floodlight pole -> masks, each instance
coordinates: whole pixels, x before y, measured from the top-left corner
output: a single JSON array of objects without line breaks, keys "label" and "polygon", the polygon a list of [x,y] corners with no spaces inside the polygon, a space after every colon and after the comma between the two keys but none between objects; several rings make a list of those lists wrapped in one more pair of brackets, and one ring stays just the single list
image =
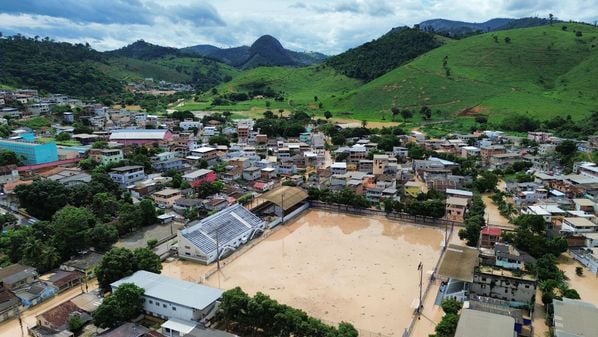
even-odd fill
[{"label": "floodlight pole", "polygon": [[284,222],[284,193],[282,193],[281,196],[281,226]]},{"label": "floodlight pole", "polygon": [[220,254],[219,237],[219,227],[216,231],[216,242],[217,248],[216,246],[217,258],[217,270],[220,270]]}]

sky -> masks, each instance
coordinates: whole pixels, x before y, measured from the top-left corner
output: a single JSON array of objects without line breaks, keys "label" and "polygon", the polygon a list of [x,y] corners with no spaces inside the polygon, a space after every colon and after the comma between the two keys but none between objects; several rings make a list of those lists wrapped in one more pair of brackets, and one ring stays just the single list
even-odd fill
[{"label": "sky", "polygon": [[598,0],[477,0],[473,1],[423,0],[306,0],[302,1],[292,0],[106,0],[0,0],[0,31],[5,35],[21,34],[28,36],[50,37],[58,41],[89,43],[92,47],[100,51],[116,49],[140,39],[151,43],[179,48],[199,44],[210,44],[222,47],[249,45],[261,35],[269,34],[279,39],[286,48],[301,51],[316,51],[334,55],[378,37],[394,27],[407,25],[411,26],[425,20],[437,18],[476,22],[481,22],[498,17],[517,18],[531,16],[546,17],[552,12],[558,19],[591,22],[598,20]]}]

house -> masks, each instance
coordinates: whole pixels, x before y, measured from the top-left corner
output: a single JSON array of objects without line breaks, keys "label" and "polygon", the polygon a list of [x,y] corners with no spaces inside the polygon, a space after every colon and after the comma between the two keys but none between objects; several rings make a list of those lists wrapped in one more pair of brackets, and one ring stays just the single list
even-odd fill
[{"label": "house", "polygon": [[24,307],[28,307],[36,305],[47,299],[52,297],[56,295],[57,289],[49,283],[40,281],[35,281],[37,282],[30,283],[17,289],[18,290],[12,290],[15,295],[20,299],[21,303]]},{"label": "house", "polygon": [[575,208],[576,211],[583,211],[591,214],[594,213],[595,208],[595,204],[592,200],[584,198],[574,198],[573,201]]},{"label": "house", "polygon": [[63,291],[67,290],[81,284],[83,277],[83,273],[76,271],[66,271],[57,269],[41,276],[40,279],[49,283],[55,287],[59,293]]},{"label": "house", "polygon": [[478,337],[482,336],[487,337],[514,337],[518,334],[515,331],[515,319],[509,316],[488,312],[464,308],[460,314],[458,325],[454,337]]},{"label": "house", "polygon": [[89,153],[90,158],[99,163],[103,165],[107,165],[113,163],[118,163],[124,159],[122,150],[118,149],[91,149]]},{"label": "house", "polygon": [[218,158],[218,150],[215,148],[207,146],[204,146],[191,150],[191,156],[196,157],[200,160],[206,160],[208,163],[213,164]]},{"label": "house", "polygon": [[0,167],[0,185],[3,185],[10,182],[14,182],[18,180],[19,180],[19,173],[16,165],[6,165]]},{"label": "house", "polygon": [[112,180],[116,182],[120,185],[125,187],[130,185],[138,181],[144,180],[146,177],[143,166],[123,166],[121,167],[113,168],[109,174]]},{"label": "house", "polygon": [[17,289],[26,285],[34,283],[38,280],[38,274],[34,267],[17,264],[13,264],[6,267],[0,269],[0,281],[2,284],[2,286],[8,289],[13,290]]},{"label": "house", "polygon": [[179,171],[183,170],[183,159],[178,157],[176,152],[165,152],[155,155],[152,159],[152,166],[155,171],[160,172],[164,172],[172,170]]},{"label": "house", "polygon": [[273,188],[274,184],[274,182],[272,181],[258,181],[252,186],[259,192],[265,192]]},{"label": "house", "polygon": [[270,167],[265,167],[260,170],[260,179],[263,180],[268,181],[276,177],[277,173],[276,170],[276,168]]},{"label": "house", "polygon": [[561,226],[561,232],[575,234],[596,232],[598,228],[598,225],[592,222],[586,218],[580,217],[564,217]]},{"label": "house", "polygon": [[2,322],[16,316],[19,310],[20,301],[15,295],[6,288],[4,286],[0,286],[0,322]]},{"label": "house", "polygon": [[447,188],[445,192],[446,196],[449,197],[456,197],[463,198],[471,200],[473,197],[473,193],[470,191],[455,189],[449,189]]},{"label": "house", "polygon": [[449,197],[446,201],[446,218],[453,221],[458,221],[460,222],[464,220],[464,216],[469,203],[469,200],[465,198],[455,197]]},{"label": "house", "polygon": [[205,169],[199,169],[186,174],[182,176],[183,179],[191,184],[192,187],[196,187],[204,183],[210,183],[215,181],[217,177],[215,172],[211,170]]},{"label": "house", "polygon": [[84,324],[92,320],[91,315],[80,308],[71,301],[70,300],[56,306],[49,310],[37,316],[36,315],[37,326],[39,326],[59,332],[68,329],[68,323],[72,316],[78,316]]},{"label": "house", "polygon": [[481,230],[481,234],[480,247],[483,248],[493,248],[495,244],[499,241],[501,237],[502,231],[500,228],[494,227],[486,226]]},{"label": "house", "polygon": [[490,163],[490,159],[493,155],[502,154],[506,153],[506,148],[502,145],[490,145],[486,146],[482,146],[480,149],[480,156],[483,164],[487,164],[486,165]]},{"label": "house", "polygon": [[489,266],[480,266],[473,272],[473,281],[469,288],[470,295],[488,297],[509,302],[510,306],[516,307],[529,305],[534,297],[536,292],[536,279],[530,275],[514,273],[509,270],[499,269]]},{"label": "house", "polygon": [[[155,335],[150,335],[151,331],[144,326],[140,325],[136,323],[128,322],[109,330],[97,335],[99,337],[147,337],[152,336],[150,337],[155,337]],[[182,335],[176,337],[182,337]]]},{"label": "house", "polygon": [[168,320],[173,318],[188,321],[200,321],[211,313],[216,309],[217,303],[223,292],[222,290],[197,283],[180,280],[162,275],[140,270],[133,274],[111,284],[112,291],[115,291],[121,284],[132,283],[139,287],[144,289],[144,293],[143,298],[144,302],[143,309],[146,314]]},{"label": "house", "polygon": [[117,130],[113,130],[109,138],[110,142],[111,141],[117,142],[125,146],[140,145],[159,143],[171,140],[173,136],[169,130],[165,129],[119,129]]},{"label": "house", "polygon": [[394,164],[398,163],[396,158],[381,154],[375,154],[373,157],[373,164],[372,173],[375,175],[380,175],[384,173],[386,167],[390,164]]},{"label": "house", "polygon": [[534,263],[535,259],[525,252],[517,250],[514,246],[507,244],[501,243],[497,243],[494,245],[495,255],[495,266],[507,269],[524,270],[526,263]]},{"label": "house", "polygon": [[473,146],[464,146],[462,147],[461,148],[461,157],[465,158],[472,157],[476,157],[480,156],[480,152],[481,152],[480,148]]},{"label": "house", "polygon": [[598,329],[598,309],[594,304],[578,300],[564,298],[561,300],[554,300],[552,304],[554,313],[552,323],[555,337],[578,337],[595,336]]},{"label": "house", "polygon": [[178,199],[182,198],[181,189],[167,188],[160,191],[155,192],[152,197],[156,204],[160,208],[172,208],[174,204]]},{"label": "house", "polygon": [[179,213],[183,213],[188,210],[192,208],[198,208],[202,206],[202,200],[200,199],[196,199],[180,198],[175,201],[175,202],[173,206],[173,210]]},{"label": "house", "polygon": [[253,166],[243,170],[242,177],[244,180],[249,181],[254,181],[260,178],[261,174],[260,169],[257,167]]},{"label": "house", "polygon": [[60,270],[69,271],[76,271],[84,274],[87,279],[91,279],[95,277],[95,269],[102,259],[104,255],[91,251],[78,255],[65,262],[60,266]]},{"label": "house", "polygon": [[182,229],[178,232],[178,253],[180,258],[194,260],[203,263],[208,264],[225,255],[230,253],[243,244],[250,240],[256,235],[264,230],[266,224],[264,221],[239,204],[228,207],[209,217],[190,223],[186,228]]}]

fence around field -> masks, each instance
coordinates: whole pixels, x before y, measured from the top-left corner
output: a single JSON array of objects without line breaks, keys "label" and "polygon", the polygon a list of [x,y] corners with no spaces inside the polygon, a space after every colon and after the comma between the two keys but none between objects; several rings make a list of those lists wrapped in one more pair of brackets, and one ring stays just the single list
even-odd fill
[{"label": "fence around field", "polygon": [[391,220],[398,220],[410,223],[423,225],[434,226],[438,227],[447,225],[452,227],[457,226],[463,226],[462,222],[440,218],[436,218],[425,216],[406,214],[408,213],[399,213],[395,212],[387,213],[381,210],[366,208],[356,208],[339,204],[331,204],[313,200],[309,202],[313,208],[320,209],[342,213],[349,213],[347,214],[378,216],[385,217]]}]

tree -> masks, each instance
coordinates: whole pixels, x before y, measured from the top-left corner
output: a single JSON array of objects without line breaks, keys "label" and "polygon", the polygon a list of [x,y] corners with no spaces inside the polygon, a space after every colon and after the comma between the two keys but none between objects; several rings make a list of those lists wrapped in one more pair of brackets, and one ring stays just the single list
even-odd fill
[{"label": "tree", "polygon": [[408,120],[406,119],[412,118],[413,114],[410,110],[406,109],[404,109],[400,111],[400,113],[402,117],[405,122]]},{"label": "tree", "polygon": [[112,295],[104,299],[102,303],[92,315],[94,324],[99,327],[104,328],[109,328],[117,326],[121,323],[132,319],[142,314],[144,301],[143,296],[145,290],[131,283],[124,283],[119,286]]},{"label": "tree", "polygon": [[36,180],[30,185],[20,185],[15,188],[15,192],[19,200],[20,205],[31,215],[39,219],[46,220],[51,219],[54,213],[66,205],[68,201],[68,190],[62,183],[47,179],[42,180]]},{"label": "tree", "polygon": [[98,224],[93,228],[89,230],[88,237],[88,241],[96,250],[101,251],[105,251],[109,249],[118,239],[118,231],[115,226],[108,224]]},{"label": "tree", "polygon": [[93,213],[88,208],[79,208],[71,206],[67,206],[56,212],[52,220],[51,226],[54,231],[54,245],[63,259],[67,259],[88,247],[87,234],[89,229],[95,225],[96,219]]},{"label": "tree", "polygon": [[453,337],[455,334],[459,319],[459,316],[456,314],[450,313],[452,314],[447,314],[443,316],[442,320],[438,323],[435,329],[436,337]]},{"label": "tree", "polygon": [[581,298],[578,292],[574,289],[568,288],[569,289],[565,289],[563,293],[563,297],[573,299],[581,299]]},{"label": "tree", "polygon": [[61,133],[60,133],[55,136],[55,140],[58,141],[66,141],[71,140],[71,138],[70,134],[63,132]]},{"label": "tree", "polygon": [[229,138],[223,135],[214,135],[216,136],[211,136],[208,141],[210,145],[214,145],[214,144],[218,145],[222,145],[229,146],[230,144]]},{"label": "tree", "polygon": [[105,292],[107,292],[111,290],[110,284],[122,278],[130,275],[137,271],[137,263],[133,252],[125,248],[114,247],[105,254],[96,269],[96,276],[98,280],[99,287]]},{"label": "tree", "polygon": [[68,330],[74,333],[76,333],[80,331],[84,325],[84,323],[81,319],[81,318],[78,314],[74,314],[68,319],[67,324]]},{"label": "tree", "polygon": [[575,37],[582,37],[582,35],[583,35],[581,31],[576,31],[575,35],[577,36]]},{"label": "tree", "polygon": [[549,13],[549,22],[552,27],[553,23],[554,15],[551,13]]},{"label": "tree", "polygon": [[420,113],[424,119],[430,119],[432,115],[432,110],[427,106],[422,106],[420,110]]},{"label": "tree", "polygon": [[463,303],[454,299],[450,298],[446,298],[448,299],[443,300],[441,304],[441,306],[443,310],[446,314],[457,314],[461,309],[463,305]]},{"label": "tree", "polygon": [[154,224],[157,220],[157,216],[156,209],[152,200],[148,199],[143,199],[138,205],[139,212],[141,224],[144,226],[148,226]]},{"label": "tree", "polygon": [[565,140],[560,144],[556,146],[555,151],[562,155],[563,157],[567,157],[572,155],[576,153],[577,151],[577,147],[575,142],[570,140]]},{"label": "tree", "polygon": [[1,151],[0,149],[0,166],[11,165],[16,165],[18,166],[22,164],[21,162],[15,153],[15,152],[7,150],[2,149]]},{"label": "tree", "polygon": [[498,176],[495,174],[489,171],[482,171],[482,172],[477,178],[474,183],[478,191],[481,193],[493,191],[495,189],[498,182]]},{"label": "tree", "polygon": [[327,120],[328,120],[332,117],[332,113],[331,112],[327,110],[327,111],[324,112],[324,116],[326,119]]},{"label": "tree", "polygon": [[362,128],[366,128],[368,123],[367,120],[362,120],[361,122],[361,126]]},{"label": "tree", "polygon": [[400,114],[401,110],[397,107],[392,107],[391,110],[392,117],[392,121],[395,121],[396,116]]},{"label": "tree", "polygon": [[511,38],[507,36],[507,37],[504,38],[505,43],[507,43],[507,44],[511,42]]},{"label": "tree", "polygon": [[154,273],[160,273],[162,269],[161,261],[159,256],[157,255],[151,250],[147,248],[136,248],[133,252],[135,258],[137,270],[143,270],[148,271]]}]

